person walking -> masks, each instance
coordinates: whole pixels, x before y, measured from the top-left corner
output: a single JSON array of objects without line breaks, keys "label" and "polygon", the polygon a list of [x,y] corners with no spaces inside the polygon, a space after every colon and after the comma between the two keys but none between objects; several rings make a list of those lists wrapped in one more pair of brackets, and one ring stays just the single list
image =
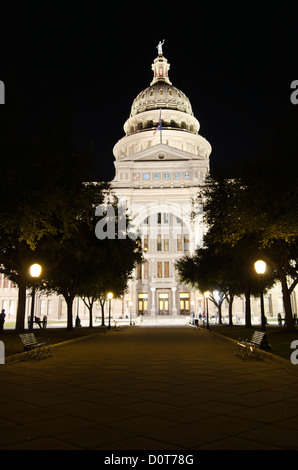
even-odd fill
[{"label": "person walking", "polygon": [[3,331],[4,327],[5,318],[6,316],[5,311],[3,308],[0,315],[0,331]]}]

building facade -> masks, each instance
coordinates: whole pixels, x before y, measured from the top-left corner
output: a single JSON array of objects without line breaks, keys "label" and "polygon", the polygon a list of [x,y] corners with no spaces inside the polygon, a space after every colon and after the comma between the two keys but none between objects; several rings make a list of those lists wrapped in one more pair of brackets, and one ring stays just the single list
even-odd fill
[{"label": "building facade", "polygon": [[[198,191],[209,172],[209,160],[212,150],[210,143],[200,134],[200,123],[194,115],[190,101],[182,91],[172,85],[169,76],[170,63],[164,57],[161,42],[158,47],[158,55],[152,64],[153,78],[149,86],[139,93],[132,104],[129,117],[124,125],[124,136],[115,145],[113,151],[115,159],[115,175],[112,186],[121,206],[125,207],[132,221],[131,232],[140,234],[145,262],[137,267],[124,298],[112,301],[112,316],[117,321],[141,321],[150,323],[175,322],[188,322],[192,313],[197,317],[206,310],[206,301],[201,293],[180,282],[175,265],[177,259],[196,250],[203,245],[204,228],[202,209],[197,202]],[[42,317],[46,315],[49,323],[65,322],[67,314],[66,304],[62,296],[47,296],[37,292],[35,310],[37,316]],[[17,287],[3,275],[0,275],[0,309],[5,309],[7,322],[15,322],[18,291]],[[276,320],[278,312],[283,315],[284,310],[280,283],[265,296],[265,314],[269,321]],[[80,299],[74,299],[74,317],[79,317],[83,325],[88,325],[89,319],[88,309]],[[245,302],[241,297],[234,300],[234,323],[244,322]],[[252,299],[252,323],[260,323],[259,299]],[[101,308],[99,302],[94,305],[94,318],[101,322]],[[296,289],[292,294],[292,312],[297,312]],[[210,319],[216,319],[216,308],[209,302]],[[222,318],[228,317],[228,303],[224,302],[222,308]],[[31,294],[28,290],[26,309],[29,316],[31,305]]]},{"label": "building facade", "polygon": [[135,229],[139,232],[144,254],[145,263],[137,267],[134,281],[131,282],[129,296],[134,316],[190,315],[191,311],[203,308],[201,295],[197,296],[188,287],[180,283],[175,266],[176,260],[184,254],[191,252],[202,245],[204,232],[201,207],[197,203],[198,187],[203,184],[206,176],[209,172],[209,159],[211,152],[211,146],[207,140],[199,134],[200,125],[193,113],[190,101],[182,91],[173,86],[169,78],[170,65],[159,46],[158,56],[152,65],[153,77],[151,84],[138,95],[132,104],[130,115],[124,126],[125,136],[117,142],[113,150],[115,158],[115,177],[111,184],[121,204],[127,208]]}]

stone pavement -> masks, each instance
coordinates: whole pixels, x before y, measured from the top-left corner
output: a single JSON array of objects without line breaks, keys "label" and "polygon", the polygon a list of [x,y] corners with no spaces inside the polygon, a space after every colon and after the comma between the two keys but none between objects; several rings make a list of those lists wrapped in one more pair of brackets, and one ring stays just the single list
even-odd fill
[{"label": "stone pavement", "polygon": [[11,362],[0,366],[0,449],[66,450],[85,449],[122,450],[158,450],[249,449],[298,449],[298,373],[268,359],[245,362],[235,356],[236,349],[235,344],[206,330],[200,331],[188,326],[174,327],[136,327],[99,334],[53,348],[53,356],[41,361]]}]

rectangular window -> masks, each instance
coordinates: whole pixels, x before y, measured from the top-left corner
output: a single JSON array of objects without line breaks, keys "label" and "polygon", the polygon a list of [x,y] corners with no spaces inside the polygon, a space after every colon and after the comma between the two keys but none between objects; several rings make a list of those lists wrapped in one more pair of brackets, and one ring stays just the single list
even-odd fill
[{"label": "rectangular window", "polygon": [[145,261],[144,266],[144,279],[148,279],[149,277],[149,262],[147,261]]},{"label": "rectangular window", "polygon": [[11,316],[15,315],[15,302],[14,300],[10,300],[9,307],[9,313]]},{"label": "rectangular window", "polygon": [[157,276],[158,278],[162,278],[162,262],[157,262]]},{"label": "rectangular window", "polygon": [[148,235],[146,235],[144,236],[143,247],[143,248],[146,253],[148,250]]},{"label": "rectangular window", "polygon": [[167,235],[164,237],[164,251],[167,252],[169,251],[169,239]]},{"label": "rectangular window", "polygon": [[136,279],[139,280],[141,279],[142,275],[142,264],[140,263],[137,265],[136,272],[137,270],[136,275]]},{"label": "rectangular window", "polygon": [[182,251],[182,235],[177,235],[177,251]]},{"label": "rectangular window", "polygon": [[160,224],[161,224],[161,213],[158,213],[157,216],[157,223]]},{"label": "rectangular window", "polygon": [[52,300],[48,300],[48,304],[47,308],[48,308],[47,312],[48,316],[51,316],[53,313],[53,302]]},{"label": "rectangular window", "polygon": [[47,314],[46,307],[47,309],[47,301],[44,299],[43,298],[40,302],[40,312],[42,317]]},{"label": "rectangular window", "polygon": [[157,240],[157,251],[162,251],[162,238],[160,234],[159,233]]},{"label": "rectangular window", "polygon": [[189,251],[189,240],[188,236],[184,236],[184,251]]},{"label": "rectangular window", "polygon": [[164,262],[164,276],[165,278],[169,278],[170,277],[169,274],[169,262]]}]

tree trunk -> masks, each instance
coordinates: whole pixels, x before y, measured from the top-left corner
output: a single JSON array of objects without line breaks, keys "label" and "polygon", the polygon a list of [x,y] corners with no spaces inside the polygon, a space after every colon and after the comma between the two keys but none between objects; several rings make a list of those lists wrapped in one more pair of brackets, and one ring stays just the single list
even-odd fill
[{"label": "tree trunk", "polygon": [[67,329],[69,330],[73,329],[73,304],[74,296],[71,296],[69,295],[64,297],[67,304]]},{"label": "tree trunk", "polygon": [[93,328],[93,302],[90,302],[89,307],[88,305],[89,313],[89,327],[92,328]]},{"label": "tree trunk", "polygon": [[246,289],[245,294],[245,325],[247,328],[251,328],[252,327],[251,320],[251,297],[250,290],[248,289]]},{"label": "tree trunk", "polygon": [[280,277],[282,288],[283,300],[285,312],[286,329],[289,331],[295,331],[294,323],[293,319],[291,301],[290,297],[290,293],[287,282],[286,275],[285,275],[280,276]]},{"label": "tree trunk", "polygon": [[105,326],[105,314],[104,310],[105,302],[105,298],[104,300],[100,299],[100,301],[102,312],[102,322],[101,326]]},{"label": "tree trunk", "polygon": [[222,302],[219,302],[218,307],[218,321],[221,326],[222,323]]},{"label": "tree trunk", "polygon": [[234,295],[230,295],[229,302],[228,300],[229,308],[229,326],[233,326],[233,307]]},{"label": "tree trunk", "polygon": [[17,315],[16,322],[15,331],[19,333],[23,332],[25,328],[25,324],[26,302],[26,284],[22,277],[19,277],[18,286],[18,296]]}]

